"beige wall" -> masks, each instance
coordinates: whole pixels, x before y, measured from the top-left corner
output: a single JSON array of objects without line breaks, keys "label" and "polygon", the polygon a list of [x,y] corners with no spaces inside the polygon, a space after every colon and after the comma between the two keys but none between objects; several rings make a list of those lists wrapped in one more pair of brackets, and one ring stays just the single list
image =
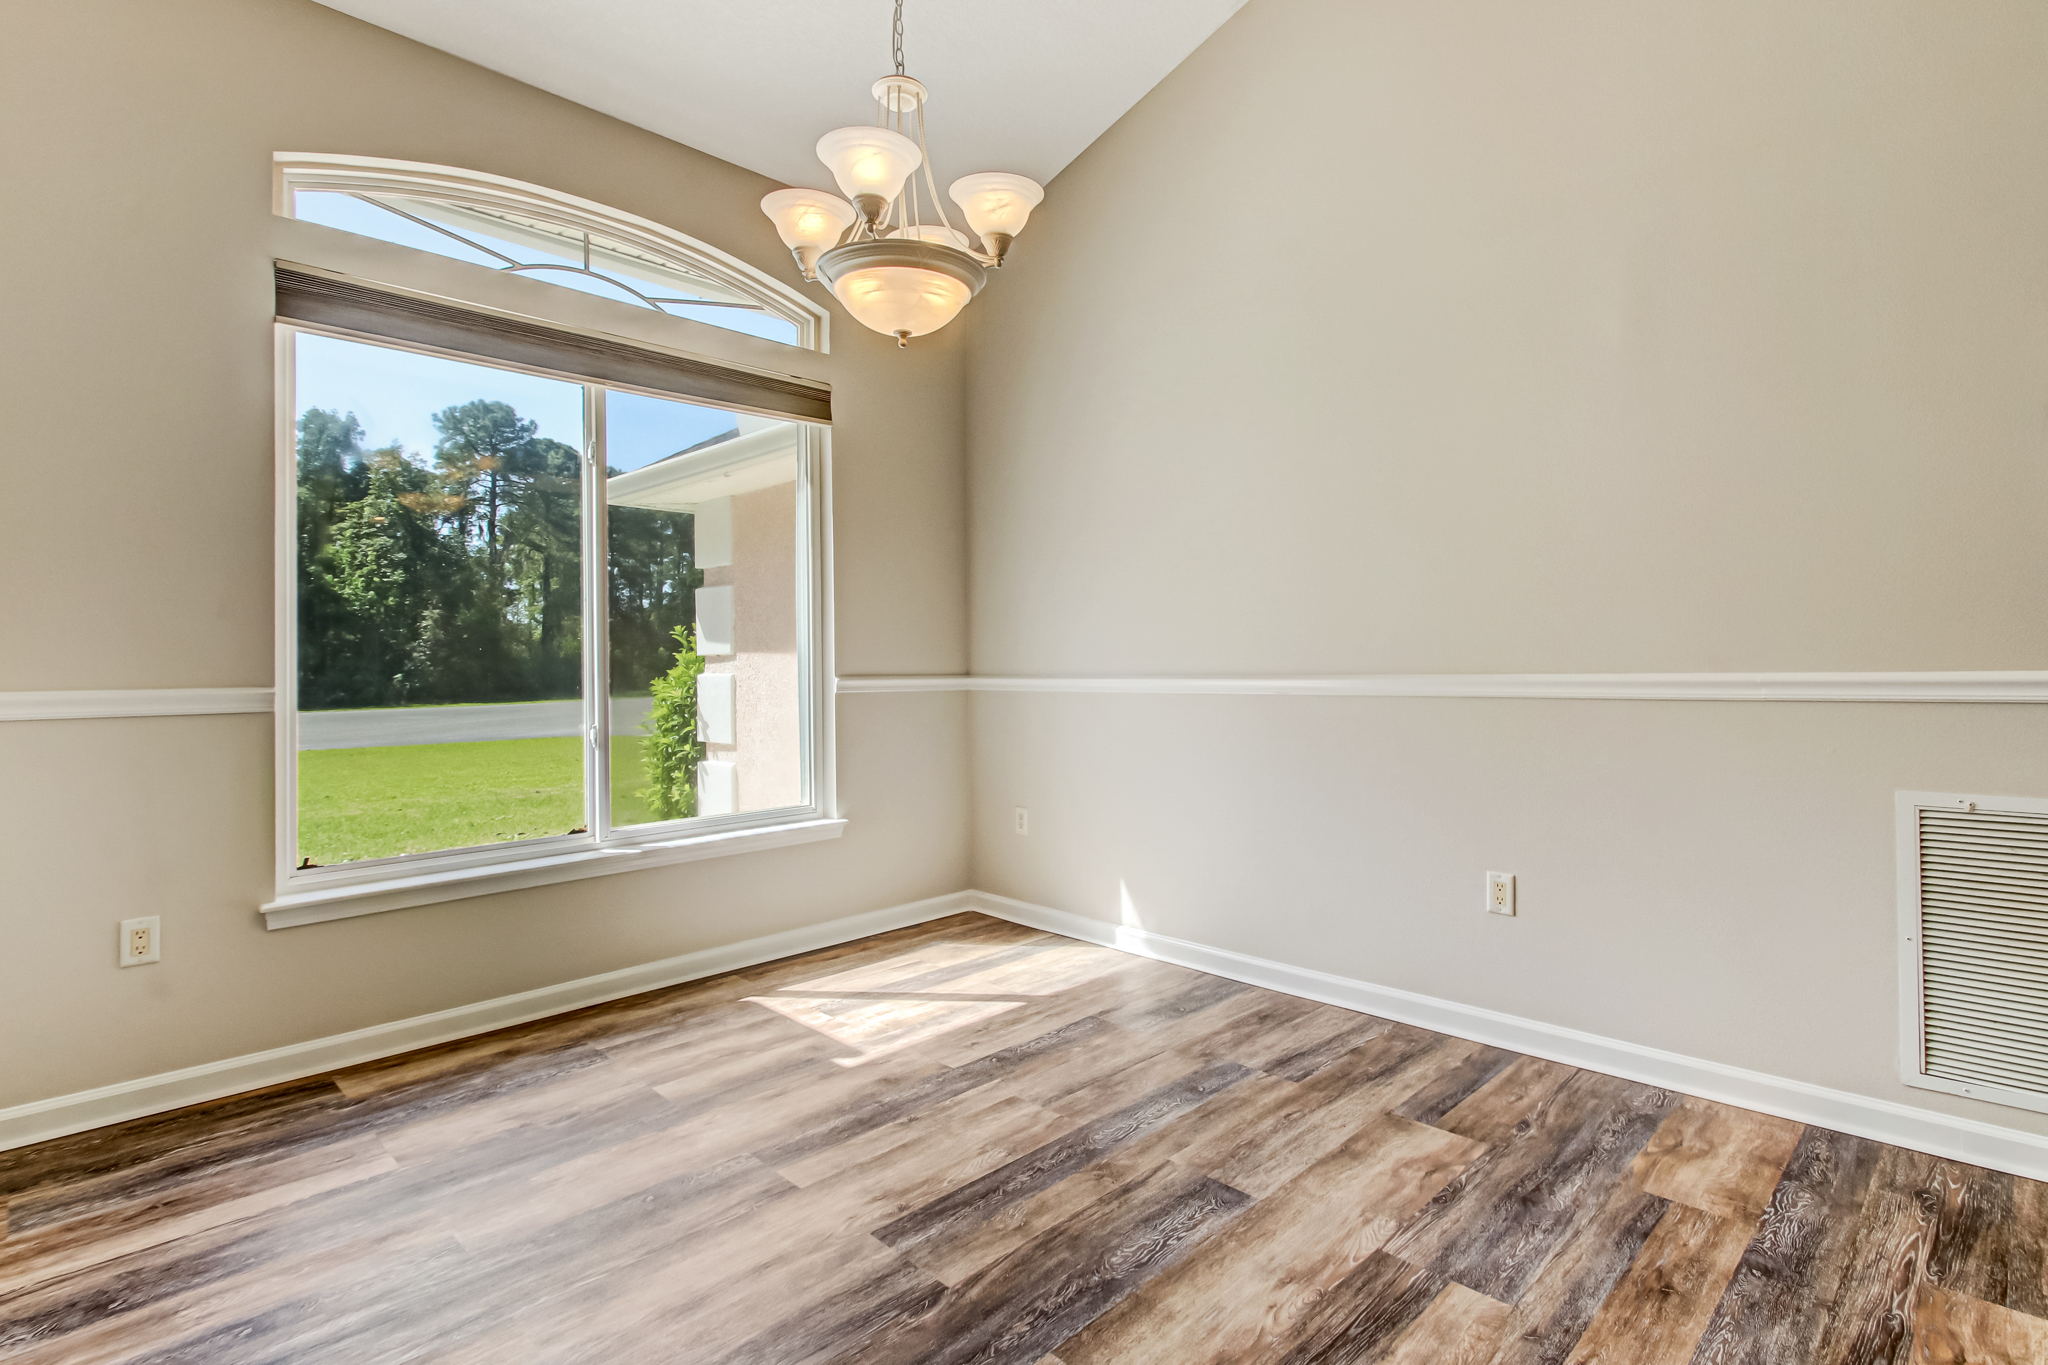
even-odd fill
[{"label": "beige wall", "polygon": [[[1556,0],[1254,0],[1056,181],[999,283],[978,302],[969,358],[973,662],[978,673],[1126,674],[2048,668],[2048,9],[2032,0]],[[977,876],[983,888],[1114,919],[1193,939],[1803,1079],[2047,1131],[2040,1117],[1904,1089],[1897,1081],[1892,796],[1901,787],[2048,795],[2048,713],[2036,708],[988,695],[976,697]],[[1522,874],[1521,918],[1482,914],[1485,869]],[[1010,831],[1012,806],[1032,807],[1031,835]]]},{"label": "beige wall", "polygon": [[2031,0],[1379,0],[1254,0],[1063,174],[973,320],[974,660],[977,671],[1486,671],[2035,668],[2047,665],[2048,181],[2048,7]]},{"label": "beige wall", "polygon": [[[272,404],[268,226],[273,151],[338,151],[450,164],[536,182],[666,222],[790,280],[794,271],[756,206],[766,180],[302,0],[71,0],[11,6],[0,56],[0,176],[13,209],[0,224],[0,255],[13,263],[3,315],[10,338],[0,397],[9,424],[0,525],[0,690],[264,686],[271,680]],[[421,1013],[959,888],[967,882],[962,699],[869,697],[840,716],[840,783],[850,831],[838,841],[273,932],[261,928],[255,906],[269,895],[271,736],[264,716],[0,724],[0,1106]],[[847,673],[956,672],[965,662],[959,334],[903,351],[837,319],[834,471],[838,667]],[[163,916],[164,962],[134,971],[113,967],[116,920],[152,912]]]}]

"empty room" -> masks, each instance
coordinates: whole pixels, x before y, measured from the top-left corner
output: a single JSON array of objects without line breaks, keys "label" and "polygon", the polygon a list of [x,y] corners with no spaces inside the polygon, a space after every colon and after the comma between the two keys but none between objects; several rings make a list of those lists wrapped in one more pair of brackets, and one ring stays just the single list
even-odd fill
[{"label": "empty room", "polygon": [[7,0],[0,37],[7,289],[0,412],[0,1363],[31,1365],[2048,1365],[2048,2],[1963,0]]}]

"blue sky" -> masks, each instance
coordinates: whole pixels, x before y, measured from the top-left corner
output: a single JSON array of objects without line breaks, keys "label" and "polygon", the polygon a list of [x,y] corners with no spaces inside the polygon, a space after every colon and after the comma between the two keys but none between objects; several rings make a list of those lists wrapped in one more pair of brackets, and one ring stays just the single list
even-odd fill
[{"label": "blue sky", "polygon": [[[431,420],[434,412],[475,399],[502,400],[539,425],[539,434],[579,449],[583,447],[583,389],[576,384],[371,345],[302,333],[297,337],[297,411],[319,408],[354,414],[364,430],[366,449],[397,443],[423,462],[430,462],[437,436]],[[732,412],[633,394],[611,393],[607,396],[608,464],[618,470],[636,469],[737,425]]]},{"label": "blue sky", "polygon": [[[354,413],[365,432],[366,449],[398,444],[416,458],[430,461],[437,437],[430,417],[444,408],[477,399],[502,400],[539,425],[539,434],[581,449],[583,445],[582,389],[575,384],[363,344],[302,334],[297,340],[297,408],[300,413],[315,407]],[[629,394],[607,394],[607,462],[616,469],[638,468],[736,426],[731,412]],[[486,266],[501,267],[500,259],[349,194],[301,191],[295,198],[295,213],[303,219]],[[676,313],[777,340],[793,340],[794,328],[784,319],[741,310],[675,307]],[[569,262],[568,258],[464,229],[466,235],[521,262]],[[532,276],[582,291],[626,300],[629,296],[591,277],[565,271]],[[650,278],[635,283],[652,293],[682,290]],[[431,207],[406,203],[408,208],[431,214]]]}]

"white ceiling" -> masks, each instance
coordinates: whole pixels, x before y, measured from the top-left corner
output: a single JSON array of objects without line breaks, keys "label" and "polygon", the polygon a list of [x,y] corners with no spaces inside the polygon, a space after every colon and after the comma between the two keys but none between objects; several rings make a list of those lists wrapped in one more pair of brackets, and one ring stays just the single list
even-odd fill
[{"label": "white ceiling", "polygon": [[[891,70],[889,0],[378,0],[321,0],[349,14],[789,183],[831,187],[811,148],[831,127],[872,121],[871,82]],[[937,177],[1000,169],[1048,181],[1240,7],[1244,0],[907,0],[906,69],[930,87],[929,144]]]}]

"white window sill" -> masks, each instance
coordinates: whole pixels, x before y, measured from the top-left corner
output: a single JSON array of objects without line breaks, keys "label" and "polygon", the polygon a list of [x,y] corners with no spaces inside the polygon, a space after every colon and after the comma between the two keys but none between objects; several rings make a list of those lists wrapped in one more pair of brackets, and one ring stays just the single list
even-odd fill
[{"label": "white window sill", "polygon": [[268,929],[285,928],[506,891],[714,857],[764,850],[840,837],[847,823],[842,819],[812,819],[789,824],[703,834],[664,842],[591,848],[546,856],[508,859],[493,864],[283,892],[260,908]]}]

